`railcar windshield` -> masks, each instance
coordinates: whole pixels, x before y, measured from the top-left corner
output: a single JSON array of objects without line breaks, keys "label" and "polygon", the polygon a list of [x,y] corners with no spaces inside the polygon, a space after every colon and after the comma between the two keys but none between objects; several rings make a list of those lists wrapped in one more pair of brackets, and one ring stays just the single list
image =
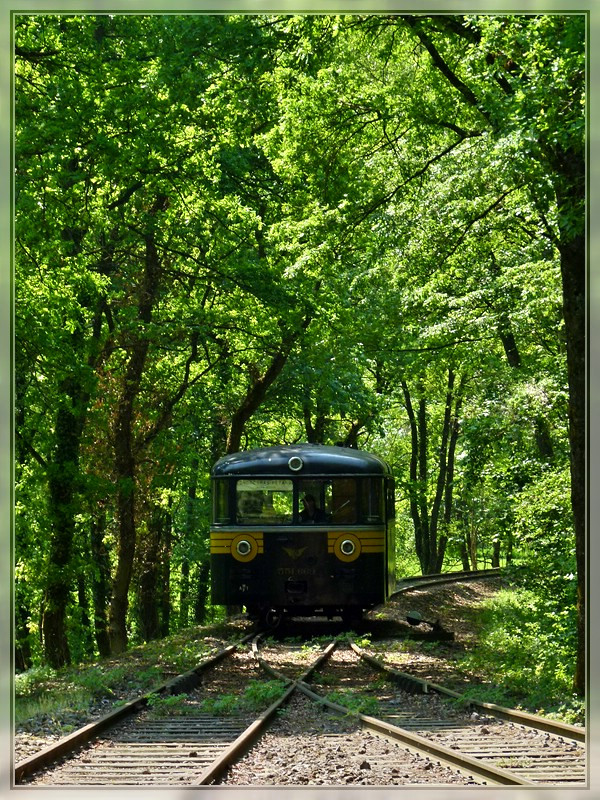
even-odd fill
[{"label": "railcar windshield", "polygon": [[236,518],[239,523],[246,524],[276,525],[289,524],[293,519],[293,480],[282,479],[278,480],[239,479],[236,486]]},{"label": "railcar windshield", "polygon": [[345,476],[335,477],[308,476],[301,478],[267,478],[255,477],[213,480],[213,521],[218,524],[258,525],[263,526],[316,524],[321,525],[360,525],[383,524],[386,516],[385,480],[378,477],[356,477]]},{"label": "railcar windshield", "polygon": [[304,479],[299,481],[299,523],[311,523],[352,524],[357,522],[357,503],[356,480],[352,478],[313,479]]}]

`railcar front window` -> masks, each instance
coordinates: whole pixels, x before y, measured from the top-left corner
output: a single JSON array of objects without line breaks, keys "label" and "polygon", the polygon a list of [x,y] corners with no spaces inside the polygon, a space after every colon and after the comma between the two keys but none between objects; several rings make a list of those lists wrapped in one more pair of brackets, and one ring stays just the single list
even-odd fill
[{"label": "railcar front window", "polygon": [[331,479],[304,479],[299,482],[299,519],[301,523],[312,522],[319,524],[352,524],[356,522],[356,481],[352,478],[333,478]]},{"label": "railcar front window", "polygon": [[275,525],[288,524],[292,522],[293,508],[293,485],[291,480],[264,480],[242,479],[237,481],[236,492],[237,522],[241,524],[262,525]]}]

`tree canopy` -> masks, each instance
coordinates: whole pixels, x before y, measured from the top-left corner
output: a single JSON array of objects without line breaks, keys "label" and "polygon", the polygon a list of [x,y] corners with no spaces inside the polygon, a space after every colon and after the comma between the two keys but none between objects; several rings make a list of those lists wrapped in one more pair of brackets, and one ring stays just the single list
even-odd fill
[{"label": "tree canopy", "polygon": [[389,460],[396,474],[400,571],[414,553],[424,573],[457,563],[522,561],[547,588],[548,602],[569,607],[575,687],[583,692],[585,621],[585,14],[506,14],[248,15],[67,13],[15,15],[15,364],[16,502],[14,532],[16,661],[22,669],[40,658],[55,666],[95,653],[122,652],[130,641],[155,637],[207,614],[209,469],[218,456],[248,447],[293,441],[338,442],[374,450]]}]

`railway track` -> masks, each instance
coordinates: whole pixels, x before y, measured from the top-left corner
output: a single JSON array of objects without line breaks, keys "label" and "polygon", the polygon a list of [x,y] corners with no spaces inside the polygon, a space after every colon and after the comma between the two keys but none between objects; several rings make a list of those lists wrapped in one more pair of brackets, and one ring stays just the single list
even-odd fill
[{"label": "railway track", "polygon": [[391,597],[408,592],[414,588],[422,588],[437,585],[496,577],[502,574],[501,568],[489,568],[480,570],[457,571],[427,575],[422,575],[408,576],[398,581],[395,591],[391,595]]},{"label": "railway track", "polygon": [[351,647],[358,656],[410,692],[424,695],[433,694],[447,698],[465,712],[460,718],[442,720],[427,715],[415,716],[388,703],[384,707],[385,718],[403,727],[434,739],[462,753],[505,768],[533,784],[549,785],[583,785],[587,779],[585,743],[587,734],[584,728],[551,720],[538,716],[488,703],[471,700],[458,693],[439,685],[393,669],[352,643]]},{"label": "railway track", "polygon": [[[226,677],[227,670],[233,671],[233,680],[239,684],[241,664],[231,666],[242,645],[252,637],[248,636],[238,644],[226,647],[191,670],[75,732],[37,754],[18,763],[14,772],[14,784],[52,785],[176,785],[194,780],[238,741],[253,720],[242,717],[233,720],[202,712],[202,701],[207,695],[198,690],[206,681],[218,694],[229,682]],[[184,693],[188,693],[182,715],[168,714],[169,698],[181,698]],[[152,707],[161,701],[167,715],[163,718],[153,715]]]},{"label": "railway track", "polygon": [[[389,681],[401,686],[400,692],[384,694],[380,699],[377,716],[357,714],[363,729],[403,746],[406,750],[444,765],[480,783],[505,785],[554,786],[584,786],[587,778],[585,755],[585,730],[490,704],[462,700],[457,693],[388,668],[352,643],[351,648],[362,661],[384,673]],[[301,679],[297,679],[299,688],[312,699],[341,712],[345,709],[336,703],[328,703]],[[350,652],[341,650],[339,657],[339,683],[348,678]],[[440,705],[429,700],[433,696],[447,696],[456,702],[442,711]],[[275,675],[290,677],[290,667],[283,673],[274,670],[262,658],[261,663]],[[349,680],[355,693],[360,686],[361,680],[356,674]],[[363,672],[362,683],[373,685],[372,677]],[[420,695],[425,702],[413,702],[408,696]],[[316,681],[324,681],[323,674]],[[327,681],[320,688],[327,689]]]},{"label": "railway track", "polygon": [[[215,783],[228,767],[250,748],[295,691],[295,683],[284,677],[276,688],[277,699],[259,712],[251,714],[244,708],[242,688],[261,676],[255,652],[240,652],[238,645],[231,645],[185,674],[102,718],[16,765],[13,783],[35,786],[194,786]],[[318,656],[301,677],[307,678],[329,654],[328,650]],[[218,708],[224,696],[228,699],[232,716],[223,716]],[[162,702],[164,716],[155,717],[152,709]],[[207,698],[212,711],[205,712]],[[171,710],[177,703],[178,711]]]},{"label": "railway track", "polygon": [[[391,785],[433,784],[440,785],[584,786],[586,781],[585,730],[464,698],[443,687],[396,670],[354,644],[334,639],[324,647],[321,641],[277,644],[273,639],[250,635],[237,645],[227,647],[197,667],[16,765],[14,783],[36,786],[182,786],[251,784],[352,783]],[[275,686],[277,696],[252,714],[241,706],[242,687],[266,677]],[[376,709],[356,709],[350,713],[344,699],[363,694],[376,700]],[[223,717],[214,701],[229,695],[235,714]],[[280,769],[261,769],[257,760],[262,751],[262,764],[280,763]],[[283,734],[292,745],[287,754],[279,751]],[[326,697],[335,686],[343,688],[334,700]],[[281,730],[275,737],[267,731],[272,723]],[[304,729],[308,717],[314,722],[309,736]],[[373,680],[374,668],[383,675],[383,683]],[[313,755],[302,758],[303,747]],[[244,773],[244,763],[253,765]],[[176,711],[169,701],[180,704]],[[279,713],[287,703],[286,715]]]},{"label": "railway track", "polygon": [[[467,711],[455,708],[441,715],[439,704],[431,704],[430,697],[453,692],[393,670],[352,643],[344,647],[336,639],[323,649],[281,645],[276,667],[258,648],[259,637],[254,638],[251,652],[239,653],[234,645],[163,687],[165,698],[187,690],[185,715],[166,713],[166,717],[153,718],[148,697],[135,701],[126,709],[80,731],[41,754],[16,766],[14,782],[40,786],[194,786],[228,782],[227,776],[235,763],[250,751],[292,695],[302,693],[313,705],[347,718],[349,708],[325,698],[322,689],[345,680],[355,693],[365,685],[373,686],[372,668],[382,671],[400,689],[380,693],[378,714],[353,713],[364,739],[357,738],[356,753],[366,752],[365,735],[385,740],[390,746],[369,755],[369,769],[387,770],[402,781],[407,759],[442,772],[443,785],[460,780],[465,784],[508,785],[584,785],[585,777],[584,731],[547,722],[554,730],[539,731],[535,717],[478,704],[479,715],[473,719],[471,702]],[[217,697],[245,672],[246,681],[259,670],[278,683],[278,698],[257,716],[241,713],[228,718],[201,710],[208,690]],[[323,733],[327,746],[340,749],[348,736]],[[495,720],[492,713],[499,712],[503,719]]]}]

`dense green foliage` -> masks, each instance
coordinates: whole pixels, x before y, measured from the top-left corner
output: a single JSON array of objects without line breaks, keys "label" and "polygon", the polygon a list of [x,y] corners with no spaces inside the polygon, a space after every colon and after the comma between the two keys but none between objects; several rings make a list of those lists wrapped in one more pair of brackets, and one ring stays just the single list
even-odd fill
[{"label": "dense green foliage", "polygon": [[572,690],[571,660],[574,646],[575,628],[567,610],[530,589],[516,588],[503,591],[483,606],[482,632],[477,646],[457,664],[467,674],[476,674],[483,678],[481,686],[469,690],[468,696],[510,707],[521,706],[528,710],[562,719],[567,722],[585,724],[585,715],[582,702],[575,697]]},{"label": "dense green foliage", "polygon": [[527,565],[538,608],[564,621],[546,632],[574,655],[583,615],[582,496],[576,492],[582,476],[584,319],[582,286],[585,18],[581,15],[485,16],[47,15],[15,17],[15,429],[16,433],[15,624],[18,669],[123,652],[130,641],[147,641],[204,620],[208,609],[208,470],[224,452],[285,441],[342,442],[378,452],[390,461],[397,479],[399,570],[415,558],[423,572],[459,565],[519,561]]}]

